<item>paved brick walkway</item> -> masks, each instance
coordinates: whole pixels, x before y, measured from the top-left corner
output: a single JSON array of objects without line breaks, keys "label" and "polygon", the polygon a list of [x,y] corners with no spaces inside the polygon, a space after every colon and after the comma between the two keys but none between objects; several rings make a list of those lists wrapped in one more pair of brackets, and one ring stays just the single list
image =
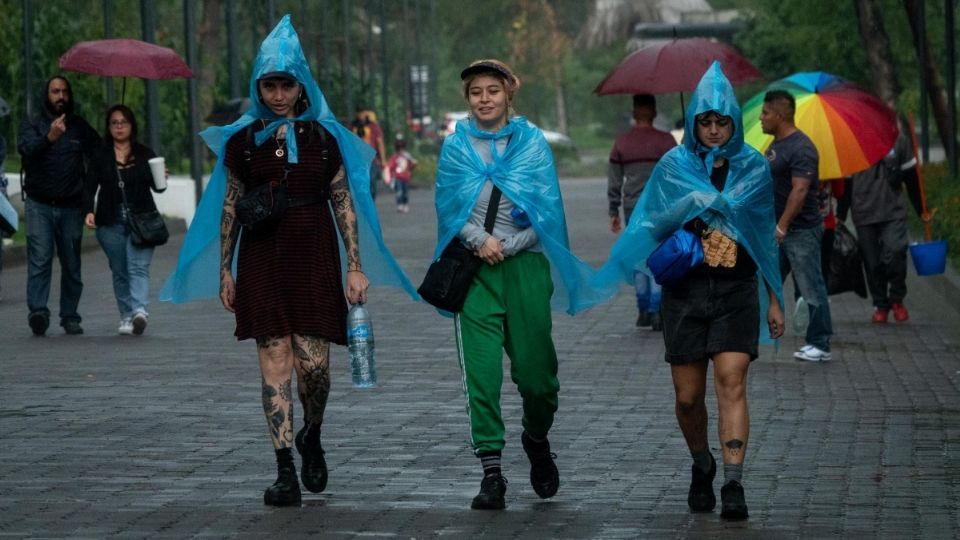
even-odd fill
[{"label": "paved brick walkway", "polygon": [[[55,326],[44,340],[32,337],[26,324],[24,265],[5,269],[2,280],[0,364],[0,537],[77,538],[288,537],[425,537],[610,538],[656,537],[857,538],[952,538],[960,528],[960,312],[960,294],[948,278],[909,279],[911,322],[881,327],[869,324],[870,305],[850,294],[831,299],[836,331],[833,362],[821,366],[796,362],[789,356],[801,342],[789,333],[778,352],[767,349],[750,370],[751,435],[744,481],[752,518],[743,524],[724,524],[718,514],[690,515],[685,504],[690,460],[673,415],[672,390],[660,335],[634,329],[633,295],[625,288],[617,300],[573,318],[557,313],[554,334],[561,358],[561,406],[551,439],[562,475],[560,494],[548,502],[537,499],[527,481],[527,465],[519,444],[519,400],[510,380],[505,380],[504,405],[509,441],[503,461],[509,482],[506,512],[469,511],[479,481],[478,466],[469,449],[467,423],[452,337],[452,322],[388,289],[371,291],[381,387],[367,391],[351,388],[345,349],[333,351],[334,384],[323,435],[332,477],[325,494],[307,496],[301,509],[273,509],[262,505],[262,490],[273,481],[274,463],[260,407],[259,379],[253,344],[233,341],[231,319],[214,300],[183,305],[154,304],[147,334],[139,339],[115,335],[117,319],[104,257],[95,250],[84,257],[83,337],[67,337]],[[435,235],[431,193],[414,191],[411,214],[396,214],[387,196],[378,201],[388,240],[415,281],[422,277]],[[607,230],[604,182],[598,179],[563,182],[574,249],[595,265],[604,259],[613,237]],[[153,271],[156,290],[173,266],[179,238],[157,252]],[[710,397],[711,433],[716,429],[715,401]]]}]

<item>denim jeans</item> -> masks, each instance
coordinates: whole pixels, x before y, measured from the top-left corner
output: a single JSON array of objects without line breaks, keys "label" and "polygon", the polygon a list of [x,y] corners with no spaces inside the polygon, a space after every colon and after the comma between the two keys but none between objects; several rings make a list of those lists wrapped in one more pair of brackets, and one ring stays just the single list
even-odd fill
[{"label": "denim jeans", "polygon": [[662,287],[654,281],[654,279],[643,272],[637,271],[634,275],[635,287],[638,312],[658,313],[660,309],[661,298],[662,294]]},{"label": "denim jeans", "polygon": [[784,281],[792,269],[801,296],[809,306],[810,320],[806,334],[806,343],[824,351],[830,352],[830,338],[833,332],[831,316],[826,287],[821,268],[821,238],[823,234],[823,224],[804,229],[791,227],[780,247],[779,256],[781,276]]},{"label": "denim jeans", "polygon": [[404,205],[409,203],[408,195],[409,183],[397,180],[395,182],[396,197],[396,201],[398,205]]},{"label": "denim jeans", "polygon": [[153,246],[143,247],[133,245],[125,221],[117,223],[97,226],[96,236],[107,257],[112,274],[113,288],[121,318],[131,318],[136,311],[147,311],[149,292],[149,268],[154,250]]},{"label": "denim jeans", "polygon": [[27,242],[28,269],[27,284],[27,302],[30,313],[39,311],[49,315],[47,304],[49,298],[54,250],[60,262],[61,272],[60,299],[60,316],[61,325],[68,321],[82,321],[77,310],[83,287],[81,279],[81,268],[82,212],[80,208],[66,208],[50,206],[27,198],[25,205],[25,222]]}]

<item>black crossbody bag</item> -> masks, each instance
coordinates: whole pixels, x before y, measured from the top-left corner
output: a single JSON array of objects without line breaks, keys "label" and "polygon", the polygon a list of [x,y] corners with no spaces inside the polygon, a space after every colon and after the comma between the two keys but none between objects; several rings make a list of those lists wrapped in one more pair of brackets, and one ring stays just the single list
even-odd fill
[{"label": "black crossbody bag", "polygon": [[[245,228],[259,231],[271,228],[279,223],[289,208],[312,205],[322,202],[323,197],[319,196],[300,198],[289,198],[287,192],[287,178],[291,170],[291,165],[287,164],[284,168],[284,173],[281,180],[272,180],[260,185],[238,198],[235,204],[235,210],[238,223]],[[248,175],[252,152],[254,146],[253,123],[246,130],[246,145],[244,152]]]},{"label": "black crossbody bag", "polygon": [[[483,262],[473,251],[463,244],[455,235],[438,258],[430,264],[422,284],[417,291],[421,297],[436,308],[455,313],[462,310],[470,286],[476,273]],[[502,193],[498,187],[494,186],[489,200],[485,217],[484,227],[488,234],[492,233]]]},{"label": "black crossbody bag", "polygon": [[169,233],[162,216],[157,209],[134,212],[127,199],[125,192],[125,184],[120,173],[120,169],[115,167],[118,179],[118,184],[121,193],[123,206],[127,219],[127,225],[130,232],[131,242],[135,245],[141,247],[150,247],[164,245],[169,240]]}]

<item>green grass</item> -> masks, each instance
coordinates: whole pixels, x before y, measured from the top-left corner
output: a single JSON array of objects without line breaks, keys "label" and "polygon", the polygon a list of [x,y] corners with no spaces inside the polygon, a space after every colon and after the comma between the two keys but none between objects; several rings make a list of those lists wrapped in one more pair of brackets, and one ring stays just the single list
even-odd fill
[{"label": "green grass", "polygon": [[[950,177],[946,162],[922,166],[922,173],[925,189],[927,210],[931,212],[936,208],[936,213],[931,222],[933,240],[946,240],[948,244],[948,259],[954,268],[960,270],[960,179]],[[923,238],[923,223],[910,210],[910,225],[916,239]]]}]

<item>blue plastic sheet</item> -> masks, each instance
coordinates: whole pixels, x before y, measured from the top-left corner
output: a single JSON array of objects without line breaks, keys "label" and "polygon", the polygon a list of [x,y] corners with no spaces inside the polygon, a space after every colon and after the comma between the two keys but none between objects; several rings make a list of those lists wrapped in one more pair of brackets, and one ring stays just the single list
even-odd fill
[{"label": "blue plastic sheet", "polygon": [[[282,125],[290,125],[295,121],[317,121],[335,137],[341,152],[357,217],[362,267],[371,284],[401,287],[413,298],[418,298],[415,289],[385,245],[370,191],[370,165],[376,152],[336,120],[311,73],[297,34],[290,22],[290,15],[285,15],[263,42],[255,62],[249,86],[251,108],[231,125],[207,128],[200,135],[218,158],[212,177],[202,197],[180,252],[177,267],[160,291],[160,299],[177,303],[217,296],[219,291],[220,239],[220,221],[226,186],[224,160],[228,139],[258,119],[265,119],[269,125],[256,136],[256,144],[260,145]],[[257,81],[262,75],[273,72],[290,73],[303,85],[311,106],[296,119],[276,117],[259,99]],[[287,129],[288,162],[297,164],[298,156],[295,129]],[[341,260],[346,265],[346,257],[342,255]]]},{"label": "blue plastic sheet", "polygon": [[[632,284],[634,270],[650,273],[645,260],[661,242],[690,220],[700,216],[711,228],[717,228],[743,246],[758,265],[758,291],[761,308],[761,342],[770,342],[766,313],[770,299],[764,281],[776,292],[779,303],[783,306],[775,228],[773,185],[768,164],[764,156],[744,143],[741,111],[729,82],[724,75],[717,61],[705,73],[693,95],[685,117],[685,136],[683,145],[672,149],[659,161],[646,185],[624,232],[611,249],[609,260],[599,271],[595,284],[602,288],[611,282],[625,281]],[[695,116],[712,110],[733,119],[734,129],[731,139],[723,146],[712,149],[699,143],[695,135]],[[721,156],[730,162],[729,172],[723,192],[719,192],[711,185],[709,172],[715,159]]]},{"label": "blue plastic sheet", "polygon": [[[551,151],[541,131],[522,117],[513,117],[505,127],[494,134],[479,130],[470,119],[459,120],[454,133],[445,140],[438,164],[435,201],[438,218],[438,243],[434,253],[435,259],[465,224],[486,181],[491,180],[513,204],[526,213],[550,262],[555,291],[551,307],[573,314],[610,298],[617,292],[617,285],[609,283],[605,286],[590,285],[595,271],[570,251],[562,198]],[[496,138],[511,137],[502,156],[493,151],[494,163],[490,165],[483,163],[467,136],[489,140],[493,149]]]}]

